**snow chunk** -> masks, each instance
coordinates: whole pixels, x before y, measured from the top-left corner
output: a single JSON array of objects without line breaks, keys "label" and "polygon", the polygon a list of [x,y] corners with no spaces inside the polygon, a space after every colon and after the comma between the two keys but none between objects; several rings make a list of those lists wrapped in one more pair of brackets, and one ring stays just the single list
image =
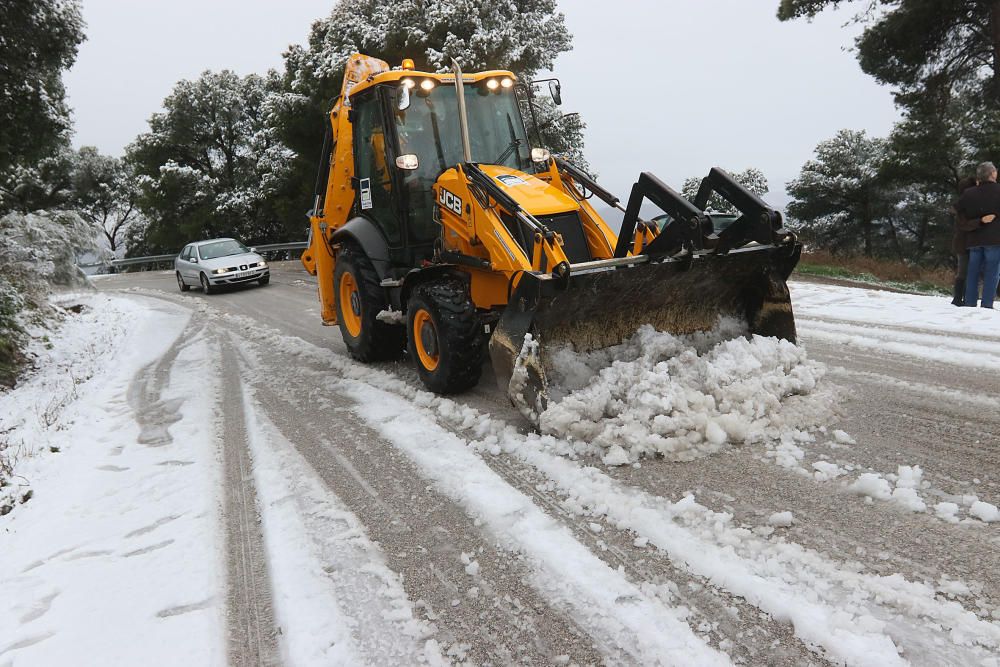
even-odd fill
[{"label": "snow chunk", "polygon": [[1000,521],[1000,511],[995,505],[981,501],[975,501],[969,509],[969,515],[977,518],[984,522],[989,523]]},{"label": "snow chunk", "polygon": [[855,482],[848,487],[849,490],[859,495],[863,495],[873,499],[887,500],[892,497],[892,491],[889,482],[876,473],[863,473]]},{"label": "snow chunk", "polygon": [[383,323],[393,325],[402,325],[406,323],[406,315],[402,311],[387,309],[379,312],[376,316],[376,320]]},{"label": "snow chunk", "polygon": [[[661,455],[673,461],[690,461],[719,451],[730,444],[782,441],[776,454],[783,465],[799,468],[803,453],[793,441],[808,436],[807,430],[831,422],[834,401],[827,395],[815,391],[826,367],[808,359],[804,350],[787,341],[757,336],[746,337],[737,321],[723,317],[713,331],[678,337],[644,325],[624,344],[582,355],[565,346],[545,351],[551,355],[550,403],[539,419],[541,431],[592,448],[607,465],[624,465],[646,456]],[[791,432],[801,435],[782,438]]]},{"label": "snow chunk", "polygon": [[856,441],[848,434],[842,430],[834,430],[832,434],[837,443],[841,444],[852,445],[856,444]]},{"label": "snow chunk", "polygon": [[894,502],[914,512],[922,512],[926,510],[926,504],[920,498],[914,489],[903,487],[898,487],[892,491],[892,498]]},{"label": "snow chunk", "polygon": [[956,515],[959,507],[956,503],[948,502],[940,502],[935,505],[935,513],[937,517],[950,523],[958,523],[959,520]]},{"label": "snow chunk", "polygon": [[836,464],[825,461],[818,461],[811,464],[815,471],[813,475],[817,481],[826,481],[834,479],[846,473],[845,470]]},{"label": "snow chunk", "polygon": [[607,454],[602,459],[603,463],[608,466],[618,466],[630,464],[630,459],[628,454],[620,445],[612,445],[608,450]]},{"label": "snow chunk", "polygon": [[794,517],[792,511],[785,511],[781,512],[778,512],[771,514],[767,521],[769,525],[777,527],[790,527],[794,522]]}]

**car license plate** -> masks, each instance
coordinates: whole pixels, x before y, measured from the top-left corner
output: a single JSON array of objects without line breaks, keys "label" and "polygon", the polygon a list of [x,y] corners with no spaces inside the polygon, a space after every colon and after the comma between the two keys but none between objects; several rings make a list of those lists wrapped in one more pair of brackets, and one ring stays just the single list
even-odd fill
[{"label": "car license plate", "polygon": [[238,272],[236,275],[237,278],[244,278],[252,276],[255,273],[251,271],[247,271],[243,272]]}]

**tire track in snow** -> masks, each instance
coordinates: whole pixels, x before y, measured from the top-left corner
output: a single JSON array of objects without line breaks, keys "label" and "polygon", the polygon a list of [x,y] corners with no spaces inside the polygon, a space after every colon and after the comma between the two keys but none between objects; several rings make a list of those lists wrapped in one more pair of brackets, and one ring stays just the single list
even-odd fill
[{"label": "tire track in snow", "polygon": [[[628,655],[610,645],[597,650],[590,636],[523,581],[528,576],[521,559],[496,545],[463,509],[430,488],[420,472],[381,437],[351,414],[352,401],[299,377],[287,377],[288,369],[297,367],[286,358],[270,359],[262,356],[251,366],[253,375],[270,379],[254,386],[257,401],[267,417],[313,469],[336,497],[363,523],[372,540],[381,545],[387,565],[401,575],[406,592],[424,619],[436,626],[438,644],[454,657],[480,663],[550,663],[565,655],[578,664],[596,664],[608,660],[617,664],[629,664]],[[472,554],[465,563],[462,554]]]},{"label": "tire track in snow", "polygon": [[[611,567],[625,572],[634,584],[673,605],[682,605],[690,610],[687,623],[709,639],[714,647],[722,646],[734,661],[749,664],[767,664],[771,666],[829,664],[824,658],[815,654],[795,636],[789,627],[769,617],[761,618],[757,609],[743,599],[716,588],[708,581],[674,565],[664,552],[648,545],[636,545],[633,532],[619,530],[605,522],[595,525],[591,518],[571,511],[567,506],[567,496],[554,492],[553,485],[537,470],[510,456],[482,456],[483,461],[515,488],[533,498],[534,502],[573,531],[577,539]],[[441,426],[461,438],[468,437],[468,433],[442,422]]]},{"label": "tire track in snow", "polygon": [[242,395],[239,389],[241,382],[236,356],[230,344],[223,344],[221,353],[222,367],[222,453],[224,476],[224,507],[227,577],[227,609],[229,660],[231,665],[276,665],[280,663],[272,606],[271,590],[263,541],[260,530],[257,503],[248,450],[248,440]]},{"label": "tire track in snow", "polygon": [[[661,498],[618,487],[595,469],[583,469],[559,456],[552,456],[525,442],[527,438],[495,421],[493,426],[514,443],[503,448],[546,473],[550,480],[562,480],[562,491],[592,506],[600,506],[606,496],[617,499],[602,509],[613,523],[643,531],[655,525],[662,527],[657,545],[669,552],[673,561],[716,582],[717,586],[744,597],[781,618],[792,619],[805,640],[822,646],[833,655],[867,664],[888,664],[897,653],[890,637],[904,637],[909,656],[942,656],[933,643],[942,636],[914,633],[914,629],[925,625],[924,613],[942,623],[968,623],[985,631],[990,626],[964,614],[959,604],[935,600],[930,589],[901,577],[889,578],[860,574],[816,552],[752,537],[748,531],[727,525],[728,518],[694,506],[680,511]],[[436,412],[439,419],[467,428],[490,421],[486,416],[472,414],[460,404],[413,390],[398,380],[335,357],[327,363],[340,374],[396,394]],[[713,563],[733,541],[749,540],[754,550],[764,549],[762,554],[736,557],[732,553]],[[797,570],[806,569],[820,576],[821,585],[805,585]],[[881,621],[868,615],[867,601],[874,594]],[[693,511],[696,519],[675,526],[675,521]],[[987,644],[997,641],[996,630],[983,636]],[[789,569],[783,575],[771,569],[780,562]],[[842,617],[841,604],[849,604],[854,611]],[[840,627],[852,615],[860,625]],[[812,598],[819,591],[828,591],[819,602]],[[908,616],[895,616],[915,604]],[[662,518],[650,524],[651,517],[659,513]],[[631,523],[631,516],[641,517],[641,523]],[[709,527],[718,521],[720,534]],[[694,545],[706,553],[695,556]],[[704,513],[707,524],[700,525],[700,515]],[[798,583],[789,585],[782,577]],[[308,359],[312,354],[299,352]]]}]

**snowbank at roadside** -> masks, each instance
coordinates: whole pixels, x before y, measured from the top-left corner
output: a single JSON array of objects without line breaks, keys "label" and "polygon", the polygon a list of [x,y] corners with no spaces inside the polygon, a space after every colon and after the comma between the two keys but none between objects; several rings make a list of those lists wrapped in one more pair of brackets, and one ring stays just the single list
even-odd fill
[{"label": "snowbank at roadside", "polygon": [[948,297],[905,294],[882,291],[793,281],[789,283],[796,318],[852,321],[894,327],[904,327],[962,334],[983,334],[995,341],[1000,340],[1000,311],[980,308],[958,308],[952,305]]},{"label": "snowbank at roadside", "polygon": [[[148,664],[151,654],[162,664],[223,664],[225,657],[222,585],[224,581],[218,526],[219,469],[213,445],[213,404],[201,398],[218,394],[207,372],[215,356],[202,336],[186,336],[184,346],[174,346],[190,320],[190,311],[155,300],[90,294],[61,296],[58,303],[83,306],[50,335],[50,349],[41,349],[35,375],[0,399],[0,428],[22,453],[14,468],[19,478],[30,481],[34,496],[0,521],[0,664]],[[167,364],[158,363],[169,351]]]}]

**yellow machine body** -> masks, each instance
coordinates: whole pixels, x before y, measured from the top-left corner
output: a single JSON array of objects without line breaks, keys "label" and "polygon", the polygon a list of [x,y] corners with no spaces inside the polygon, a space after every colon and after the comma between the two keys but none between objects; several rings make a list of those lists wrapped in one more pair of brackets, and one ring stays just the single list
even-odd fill
[{"label": "yellow machine body", "polygon": [[[399,320],[407,320],[407,347],[425,383],[436,391],[459,391],[478,381],[477,352],[466,349],[486,342],[474,334],[473,325],[487,338],[498,382],[524,414],[535,420],[548,401],[545,346],[559,344],[583,351],[620,343],[645,322],[678,334],[711,328],[725,315],[746,321],[746,331],[792,339],[796,336],[785,280],[798,259],[799,244],[780,224],[780,216],[716,169],[703,183],[704,200],[717,191],[744,213],[729,232],[706,229],[704,211],[646,173],[639,178],[625,207],[580,170],[535,148],[528,163],[524,122],[506,101],[506,126],[492,116],[491,101],[520,89],[530,105],[531,84],[519,84],[509,71],[435,73],[393,68],[383,61],[356,53],[347,63],[342,91],[330,110],[326,155],[310,220],[310,242],[301,262],[317,279],[323,324],[333,325],[347,312],[350,326],[340,326],[351,353],[363,361],[381,357],[374,348],[400,344]],[[430,111],[431,124],[410,135],[397,127],[413,99]],[[394,197],[400,228],[381,231],[369,219],[373,209]],[[503,145],[508,130],[512,141],[495,162],[515,162],[517,166],[469,159],[471,145]],[[441,145],[458,138],[441,135],[459,118],[465,158],[447,160]],[[592,203],[593,195],[626,214],[618,232],[600,216]],[[471,136],[465,104],[476,102],[476,112],[498,136]],[[669,226],[639,219],[640,206],[647,198],[670,215]],[[377,120],[370,109],[361,134],[355,100],[371,99],[380,94]],[[454,86],[458,112],[436,101],[435,90]],[[416,164],[440,166],[433,181],[413,176]],[[414,231],[431,229],[434,238],[406,246]],[[426,146],[412,155],[403,151],[403,143]],[[337,267],[346,248],[351,266]],[[356,335],[362,325],[379,329]],[[362,175],[360,150],[368,157]]]}]

